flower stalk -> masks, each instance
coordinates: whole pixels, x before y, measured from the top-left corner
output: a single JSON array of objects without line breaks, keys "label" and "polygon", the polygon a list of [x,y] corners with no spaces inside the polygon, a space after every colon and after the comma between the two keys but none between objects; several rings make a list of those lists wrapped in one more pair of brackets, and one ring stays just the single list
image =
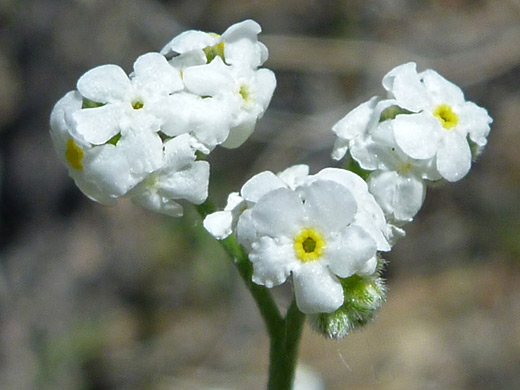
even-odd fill
[{"label": "flower stalk", "polygon": [[[252,283],[253,268],[244,249],[236,240],[234,236],[230,235],[225,239],[219,241],[232,260],[240,275],[251,294],[259,310],[267,330],[270,341],[270,354],[268,390],[276,390],[291,389],[294,378],[296,368],[298,347],[305,320],[305,315],[298,308],[294,299],[287,312],[283,318],[274,300],[267,287]],[[203,219],[216,210],[209,200],[195,208]]]}]

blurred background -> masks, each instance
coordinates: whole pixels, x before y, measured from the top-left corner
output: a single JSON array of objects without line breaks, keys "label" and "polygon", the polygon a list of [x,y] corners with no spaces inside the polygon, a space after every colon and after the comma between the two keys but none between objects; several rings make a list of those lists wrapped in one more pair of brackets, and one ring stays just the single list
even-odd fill
[{"label": "blurred background", "polygon": [[[519,389],[520,385],[520,0],[241,0],[174,0],[0,0],[0,390],[51,389],[78,390],[263,389],[267,380],[268,342],[261,319],[229,260],[203,229],[199,218],[188,204],[182,220],[156,215],[123,200],[112,209],[93,203],[80,193],[57,158],[49,136],[48,117],[54,103],[75,85],[76,79],[93,66],[114,62],[129,72],[137,55],[158,50],[183,29],[199,29],[221,33],[231,24],[252,17],[264,27],[261,39],[271,51],[265,66],[275,71],[279,83],[270,107],[251,139],[239,150],[216,149],[210,156],[212,171],[211,196],[223,207],[227,193],[238,189],[249,176],[265,169],[277,171],[296,163],[309,163],[313,172],[335,164],[329,157],[334,138],[329,128],[350,110],[375,94],[382,94],[381,78],[390,68],[413,59],[421,70],[431,67],[462,87],[467,98],[486,108],[494,119],[487,149],[463,181],[429,189],[425,205],[387,259],[388,300],[372,324],[338,342],[325,339],[306,328],[301,346],[300,389],[444,389]],[[283,308],[288,302],[290,285],[274,290]]]}]

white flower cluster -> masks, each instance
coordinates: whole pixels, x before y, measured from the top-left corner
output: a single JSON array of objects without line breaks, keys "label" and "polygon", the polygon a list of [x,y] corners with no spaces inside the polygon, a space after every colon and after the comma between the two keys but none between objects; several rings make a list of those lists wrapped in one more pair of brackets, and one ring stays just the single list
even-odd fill
[{"label": "white flower cluster", "polygon": [[309,175],[309,168],[305,165],[296,165],[276,175],[268,171],[257,174],[244,184],[239,194],[233,192],[228,199],[228,204],[224,210],[209,215],[204,221],[205,228],[218,239],[224,239],[233,232],[238,241],[247,250],[254,269],[253,282],[270,288],[282,284],[292,274],[297,305],[302,312],[309,314],[336,311],[344,302],[344,294],[341,279],[355,275],[370,275],[375,272],[378,261],[377,251],[390,251],[387,224],[383,213],[363,180],[352,172],[335,168],[327,168],[314,175]]},{"label": "white flower cluster", "polygon": [[492,120],[484,109],[466,101],[460,89],[430,69],[418,74],[415,63],[408,63],[394,69],[385,76],[383,84],[388,93],[387,98],[374,97],[349,113],[332,128],[338,137],[331,156],[339,161],[348,152],[356,165],[355,169],[368,173],[367,182],[351,171],[335,168],[327,168],[312,176],[306,165],[296,165],[276,175],[270,172],[261,172],[245,183],[240,192],[229,194],[226,209],[206,216],[204,227],[217,239],[224,239],[232,233],[246,250],[253,265],[253,282],[269,288],[283,283],[292,275],[297,306],[303,313],[310,314],[314,327],[330,337],[340,337],[373,317],[375,311],[384,300],[384,285],[380,275],[382,260],[377,252],[389,250],[398,237],[404,235],[402,225],[412,220],[424,201],[427,183],[440,180],[457,181],[468,173],[472,161],[485,145]]},{"label": "white flower cluster", "polygon": [[88,71],[77,81],[77,89],[66,94],[55,106],[51,115],[51,134],[56,150],[80,189],[90,198],[106,205],[116,204],[118,197],[128,197],[134,202],[152,210],[175,216],[182,216],[182,208],[175,200],[184,199],[196,204],[204,202],[208,196],[209,163],[197,160],[198,151],[207,155],[218,145],[233,148],[242,144],[253,132],[256,122],[263,114],[271,99],[276,83],[274,72],[259,67],[267,60],[267,48],[257,40],[261,27],[251,19],[229,27],[221,36],[200,31],[187,31],[174,38],[160,53],[149,53],[137,58],[132,74],[128,75],[117,65],[103,65]]},{"label": "white flower cluster", "polygon": [[431,69],[417,74],[415,63],[407,63],[392,70],[383,78],[383,85],[388,93],[387,98],[375,97],[357,107],[337,123],[332,130],[338,136],[332,154],[333,158],[339,160],[348,152],[362,169],[370,172],[367,181],[371,192],[383,209],[388,219],[399,225],[411,221],[423,204],[427,183],[444,179],[451,182],[459,180],[467,174],[473,160],[486,144],[492,120],[485,109],[465,100],[462,90]]}]

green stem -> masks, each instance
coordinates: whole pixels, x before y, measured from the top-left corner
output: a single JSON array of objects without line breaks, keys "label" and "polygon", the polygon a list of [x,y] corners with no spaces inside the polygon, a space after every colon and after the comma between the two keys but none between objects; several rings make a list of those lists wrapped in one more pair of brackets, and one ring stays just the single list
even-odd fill
[{"label": "green stem", "polygon": [[[270,340],[270,357],[268,390],[288,390],[292,388],[297,360],[298,347],[305,319],[305,315],[299,311],[294,300],[289,308],[284,319],[281,315],[275,301],[267,288],[256,284],[252,282],[253,268],[247,254],[232,235],[227,238],[219,241],[223,247],[233,260],[234,264],[256,303],[266,326]],[[211,202],[207,201],[201,205],[195,207],[203,219],[215,210]]]},{"label": "green stem", "polygon": [[294,300],[293,301],[284,320],[284,328],[277,333],[275,337],[271,337],[270,352],[269,380],[268,385],[268,390],[287,390],[292,389],[296,367],[298,348],[305,319],[305,315],[299,311]]},{"label": "green stem", "polygon": [[[244,249],[237,242],[233,235],[219,241],[222,246],[232,259],[234,264],[256,303],[266,326],[271,340],[284,326],[284,321],[279,311],[277,306],[268,289],[263,286],[258,285],[252,282],[253,268]],[[209,214],[215,211],[213,205],[207,201],[200,205],[196,206],[197,210],[203,219]]]}]

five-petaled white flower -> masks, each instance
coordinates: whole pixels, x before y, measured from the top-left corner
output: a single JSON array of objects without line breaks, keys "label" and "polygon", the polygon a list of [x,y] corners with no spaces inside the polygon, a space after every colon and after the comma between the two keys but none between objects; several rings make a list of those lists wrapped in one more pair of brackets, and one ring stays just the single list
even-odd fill
[{"label": "five-petaled white flower", "polygon": [[393,131],[397,145],[411,158],[424,160],[434,158],[437,169],[441,176],[449,181],[458,181],[467,174],[471,166],[472,154],[470,142],[475,143],[479,149],[486,145],[492,120],[484,109],[471,102],[466,101],[460,88],[445,79],[434,71],[429,69],[417,74],[415,63],[407,63],[394,69],[383,78],[383,85],[390,95],[402,109],[409,110],[409,114],[397,115],[393,121]]},{"label": "five-petaled white flower", "polygon": [[[205,226],[220,239],[235,228],[239,242],[247,249],[254,268],[253,282],[270,287],[282,284],[292,273],[298,307],[305,313],[332,312],[343,304],[343,292],[339,278],[345,278],[355,274],[370,274],[374,272],[377,262],[376,252],[389,250],[390,246],[385,236],[387,228],[383,213],[368,191],[366,183],[356,175],[347,171],[333,168],[325,169],[315,175],[308,176],[308,167],[302,165],[293,167],[278,175],[266,171],[256,175],[245,184],[241,191],[243,202],[234,202],[235,208],[207,216]],[[241,210],[238,214],[233,215],[233,210]],[[223,226],[218,228],[219,221]]]}]

